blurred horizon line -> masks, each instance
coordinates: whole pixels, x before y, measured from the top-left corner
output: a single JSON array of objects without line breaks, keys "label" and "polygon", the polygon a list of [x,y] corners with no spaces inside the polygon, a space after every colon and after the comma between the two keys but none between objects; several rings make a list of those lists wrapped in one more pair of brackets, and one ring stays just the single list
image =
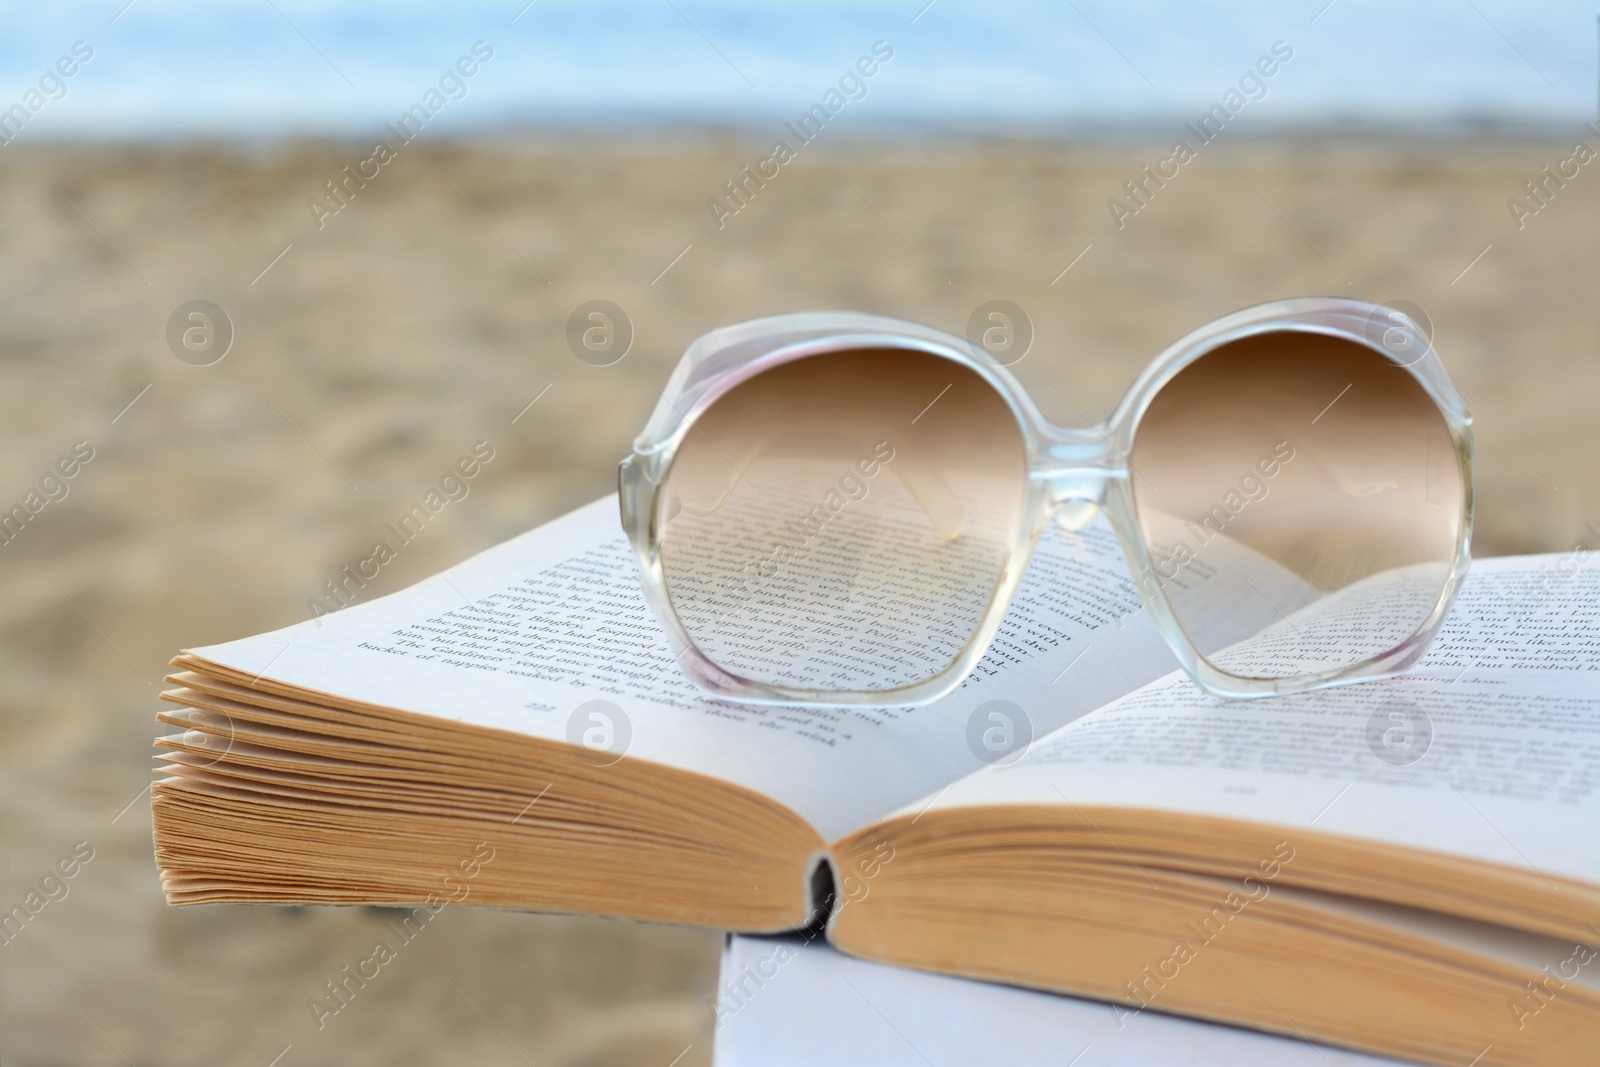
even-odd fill
[{"label": "blurred horizon line", "polygon": [[[750,123],[721,123],[653,116],[611,117],[603,121],[579,119],[553,122],[483,122],[398,142],[438,147],[524,141],[592,145],[606,140],[629,144],[681,140],[686,151],[716,143],[770,148],[774,141],[793,138]],[[1515,122],[1489,117],[1468,117],[1427,127],[1360,118],[1290,123],[1267,123],[1223,134],[1216,142],[1289,143],[1305,141],[1471,143],[1584,141],[1600,151],[1600,129],[1594,121]],[[829,132],[821,151],[832,145],[854,149],[873,144],[973,144],[1006,143],[1039,145],[1158,144],[1164,147],[1178,140],[1195,141],[1186,129],[1154,120],[1143,122],[1031,124],[901,122],[872,124]],[[143,131],[123,135],[45,132],[0,143],[0,161],[10,150],[148,146],[152,148],[209,147],[264,148],[299,145],[370,146],[380,141],[396,143],[392,128],[376,123],[371,130],[278,130],[253,134],[236,130],[182,130],[155,136]]]}]

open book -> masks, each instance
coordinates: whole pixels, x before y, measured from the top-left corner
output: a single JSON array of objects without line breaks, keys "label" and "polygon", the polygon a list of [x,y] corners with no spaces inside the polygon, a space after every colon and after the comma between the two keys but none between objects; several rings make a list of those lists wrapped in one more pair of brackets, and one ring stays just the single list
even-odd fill
[{"label": "open book", "polygon": [[606,498],[396,594],[268,634],[179,655],[154,796],[155,848],[170,902],[406,903],[419,925],[451,902],[573,911],[764,932],[804,927],[825,910],[828,939],[847,954],[1100,998],[1125,1017],[1149,1011],[1191,1014],[1406,1058],[1453,1064],[1593,1064],[1600,1053],[1600,606],[1600,568],[1558,567],[1556,556],[1480,560],[1435,648],[1409,676],[1304,695],[1230,704],[1205,695],[1181,674],[1143,611],[1108,528],[1047,537],[997,639],[979,668],[952,696],[918,709],[799,709],[734,705],[706,699],[685,680],[637,588],[634,562]]}]

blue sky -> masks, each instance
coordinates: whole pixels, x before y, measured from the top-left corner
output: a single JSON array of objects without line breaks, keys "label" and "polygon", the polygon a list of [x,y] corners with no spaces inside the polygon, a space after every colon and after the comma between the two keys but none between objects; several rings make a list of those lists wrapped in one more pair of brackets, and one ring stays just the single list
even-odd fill
[{"label": "blue sky", "polygon": [[87,42],[95,54],[28,126],[26,138],[270,137],[306,133],[364,137],[417,100],[477,40],[494,49],[494,58],[472,79],[466,99],[445,109],[430,135],[512,126],[614,127],[665,124],[772,130],[817,101],[878,40],[895,50],[840,130],[870,137],[885,132],[1038,133],[1171,128],[1215,103],[1275,41],[1286,41],[1295,56],[1270,82],[1267,98],[1250,108],[1250,125],[1262,133],[1345,122],[1424,131],[1483,123],[1577,130],[1596,115],[1596,6],[1584,2],[1432,0],[1403,4],[1344,0],[1263,4],[1239,0],[1162,4],[923,0],[774,4],[743,0],[552,0],[461,3],[141,0],[0,6],[0,109],[17,102],[76,40]]}]

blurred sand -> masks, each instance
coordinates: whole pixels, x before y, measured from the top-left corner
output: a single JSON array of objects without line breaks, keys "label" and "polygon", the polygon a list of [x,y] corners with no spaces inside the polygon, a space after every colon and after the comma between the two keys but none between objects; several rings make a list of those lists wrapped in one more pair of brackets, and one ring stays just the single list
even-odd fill
[{"label": "blurred sand", "polygon": [[[718,935],[588,919],[453,909],[319,1034],[305,1004],[331,975],[369,951],[385,916],[365,909],[165,908],[151,859],[147,785],[160,675],[172,651],[284,625],[306,616],[306,602],[480,438],[494,443],[496,460],[372,585],[388,592],[614,488],[615,466],[687,341],[717,325],[785,310],[845,307],[905,316],[958,332],[977,303],[1009,298],[1032,314],[1038,339],[1017,370],[1048,414],[1067,424],[1103,416],[1143,363],[1191,328],[1248,303],[1314,292],[1412,300],[1433,317],[1439,350],[1479,416],[1479,554],[1568,549],[1600,515],[1596,430],[1600,178],[1583,172],[1518,233],[1505,201],[1569,147],[1555,143],[1217,143],[1117,232],[1104,202],[1164,145],[909,144],[807,151],[718,232],[704,203],[765,146],[728,143],[500,142],[407,149],[319,232],[305,203],[367,146],[4,149],[0,156],[0,507],[8,509],[80,438],[96,457],[0,556],[4,853],[0,908],[17,903],[74,841],[89,840],[96,857],[0,956],[0,1032],[9,1064],[266,1064],[292,1044],[282,1063],[648,1064],[708,1062]],[[630,355],[610,368],[580,363],[563,340],[568,313],[594,297],[620,303],[638,331]],[[238,331],[232,352],[213,367],[186,366],[166,350],[167,316],[194,297],[221,303]]]}]

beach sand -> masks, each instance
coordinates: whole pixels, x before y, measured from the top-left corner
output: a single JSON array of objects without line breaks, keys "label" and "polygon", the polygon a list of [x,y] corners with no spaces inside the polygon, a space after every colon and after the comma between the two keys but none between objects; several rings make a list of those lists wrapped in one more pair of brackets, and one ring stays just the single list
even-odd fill
[{"label": "beach sand", "polygon": [[[319,1032],[306,1003],[380,936],[388,916],[372,909],[166,908],[151,857],[148,786],[160,676],[173,651],[287,625],[480,439],[496,458],[367,589],[387,593],[613,489],[616,466],[686,343],[709,328],[776,311],[846,307],[918,319],[959,333],[979,302],[1010,299],[1030,314],[1037,340],[1016,371],[1049,416],[1074,425],[1105,416],[1140,367],[1183,333],[1242,305],[1303,293],[1411,300],[1431,316],[1438,348],[1478,417],[1478,554],[1555,551],[1600,539],[1595,399],[1599,394],[1600,178],[1586,169],[1518,230],[1506,202],[1571,147],[1553,142],[1248,142],[1211,144],[1118,230],[1105,202],[1165,151],[1162,143],[810,145],[718,230],[706,202],[765,149],[739,140],[562,141],[513,138],[405,149],[320,228],[306,202],[371,152],[367,145],[7,147],[0,155],[0,506],[9,509],[82,440],[94,456],[0,554],[0,665],[6,679],[0,749],[5,852],[0,907],[10,908],[81,840],[94,857],[0,953],[0,1037],[11,1065],[241,1063],[305,1063],[706,1064],[710,1056],[718,934],[601,920],[450,908]],[[636,332],[626,359],[600,368],[577,360],[564,340],[568,314],[591,298],[620,304]],[[214,366],[189,366],[167,349],[167,318],[193,298],[221,304],[236,331],[231,351]]]}]

